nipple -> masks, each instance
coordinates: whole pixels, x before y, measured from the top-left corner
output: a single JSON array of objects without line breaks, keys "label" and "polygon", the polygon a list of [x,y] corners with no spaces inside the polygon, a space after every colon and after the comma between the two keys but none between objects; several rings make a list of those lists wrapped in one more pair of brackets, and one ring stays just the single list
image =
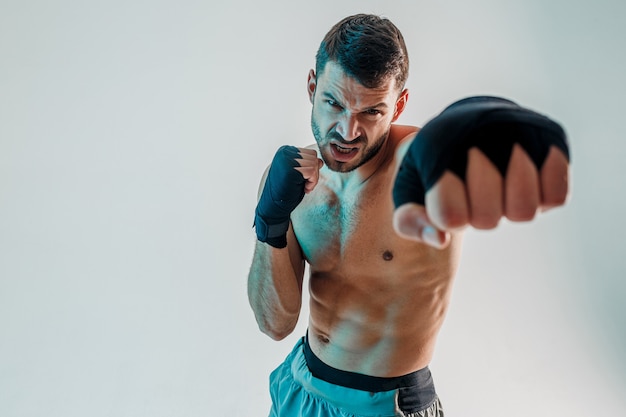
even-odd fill
[{"label": "nipple", "polygon": [[393,253],[391,251],[387,250],[385,250],[382,256],[385,261],[391,261],[393,258]]}]

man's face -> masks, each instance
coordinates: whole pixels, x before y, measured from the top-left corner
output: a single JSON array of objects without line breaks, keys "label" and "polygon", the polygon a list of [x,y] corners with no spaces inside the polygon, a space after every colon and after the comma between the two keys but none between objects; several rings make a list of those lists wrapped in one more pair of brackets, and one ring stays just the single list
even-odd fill
[{"label": "man's face", "polygon": [[319,147],[322,159],[331,170],[342,172],[349,172],[371,160],[379,151],[387,139],[391,123],[396,120],[403,108],[406,100],[406,90],[400,94],[392,77],[376,88],[366,88],[355,79],[346,75],[340,66],[330,60],[321,74],[317,78],[314,71],[310,71],[308,86],[310,98],[313,105],[311,120],[313,133]]}]

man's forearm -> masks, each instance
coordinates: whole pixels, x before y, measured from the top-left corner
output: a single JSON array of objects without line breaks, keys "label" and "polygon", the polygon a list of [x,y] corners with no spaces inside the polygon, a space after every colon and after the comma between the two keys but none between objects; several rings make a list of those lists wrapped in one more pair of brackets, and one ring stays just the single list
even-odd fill
[{"label": "man's forearm", "polygon": [[292,332],[297,323],[300,311],[302,299],[302,287],[303,263],[293,260],[288,248],[277,249],[261,242],[257,242],[251,268],[248,277],[248,295],[250,304],[254,312],[260,330],[275,340],[281,340]]}]

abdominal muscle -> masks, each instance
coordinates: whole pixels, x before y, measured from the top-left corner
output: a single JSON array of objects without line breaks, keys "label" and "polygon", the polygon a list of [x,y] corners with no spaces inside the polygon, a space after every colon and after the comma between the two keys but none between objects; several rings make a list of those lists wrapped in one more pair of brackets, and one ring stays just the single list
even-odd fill
[{"label": "abdominal muscle", "polygon": [[[381,265],[378,269],[375,261],[362,264],[343,262],[354,266],[348,275],[339,270],[322,272],[311,268],[310,285],[310,302],[309,341],[312,351],[324,362],[334,368],[373,376],[386,377],[401,376],[423,368],[428,365],[432,357],[437,334],[442,324],[449,302],[459,245],[454,239],[451,246],[443,251],[427,248],[421,244],[417,252],[403,257],[399,252],[391,263],[380,259]],[[430,269],[420,268],[420,264],[430,265]]]}]

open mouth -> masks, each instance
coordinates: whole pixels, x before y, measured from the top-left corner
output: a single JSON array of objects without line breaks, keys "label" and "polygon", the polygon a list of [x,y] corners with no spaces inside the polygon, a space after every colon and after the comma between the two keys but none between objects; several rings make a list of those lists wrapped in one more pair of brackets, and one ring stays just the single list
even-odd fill
[{"label": "open mouth", "polygon": [[347,147],[343,147],[339,145],[333,144],[333,145],[338,152],[344,154],[349,154],[357,151],[357,148],[351,147],[353,148]]},{"label": "open mouth", "polygon": [[346,147],[336,144],[331,144],[330,146],[334,159],[341,162],[346,162],[350,160],[357,154],[359,149],[356,147]]}]

